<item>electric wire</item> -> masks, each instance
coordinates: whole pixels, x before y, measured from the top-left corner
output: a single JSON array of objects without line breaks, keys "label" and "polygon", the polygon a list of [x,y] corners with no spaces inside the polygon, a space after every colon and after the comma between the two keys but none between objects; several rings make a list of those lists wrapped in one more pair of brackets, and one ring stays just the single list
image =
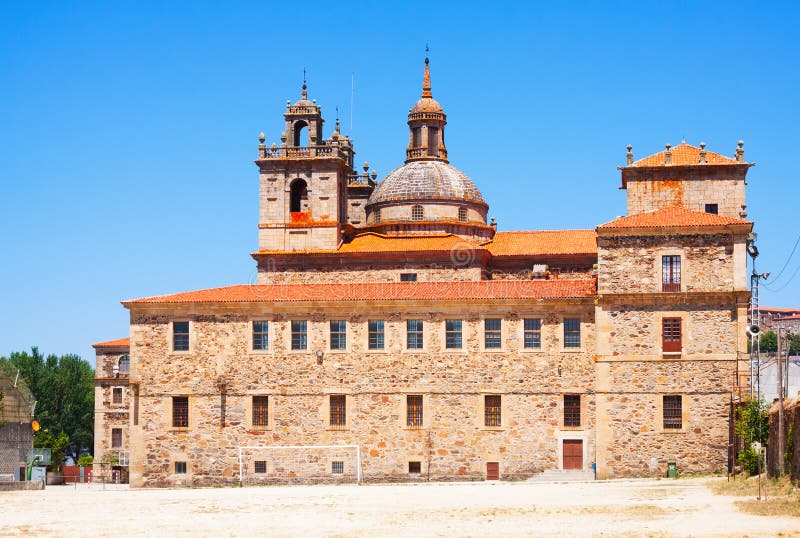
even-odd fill
[{"label": "electric wire", "polygon": [[785,283],[780,287],[776,289],[774,289],[768,286],[764,286],[772,292],[776,293],[781,291],[786,288],[789,284],[791,284],[794,279],[800,272],[800,265],[798,265],[798,266],[792,274],[787,282]]},{"label": "electric wire", "polygon": [[797,239],[786,261],[781,269],[776,276],[772,279],[771,284],[775,285],[788,266],[797,248],[800,243],[800,235],[798,235]]}]

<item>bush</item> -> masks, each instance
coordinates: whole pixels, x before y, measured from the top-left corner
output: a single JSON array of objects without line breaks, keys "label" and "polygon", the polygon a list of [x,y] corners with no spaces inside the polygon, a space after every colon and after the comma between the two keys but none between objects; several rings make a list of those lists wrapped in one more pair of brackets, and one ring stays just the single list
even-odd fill
[{"label": "bush", "polygon": [[77,463],[80,466],[89,466],[93,464],[93,456],[90,454],[83,454],[78,458]]},{"label": "bush", "polygon": [[738,409],[738,418],[735,423],[735,431],[744,444],[744,448],[739,452],[737,460],[748,474],[753,475],[758,473],[758,455],[752,447],[753,442],[758,442],[766,446],[769,430],[767,406],[763,399],[750,399]]}]

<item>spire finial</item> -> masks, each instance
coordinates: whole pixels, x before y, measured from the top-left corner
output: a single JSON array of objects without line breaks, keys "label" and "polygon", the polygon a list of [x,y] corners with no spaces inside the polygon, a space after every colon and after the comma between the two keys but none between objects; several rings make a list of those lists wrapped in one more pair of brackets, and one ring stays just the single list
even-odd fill
[{"label": "spire finial", "polygon": [[633,164],[634,160],[633,159],[632,146],[633,145],[629,144],[626,147],[627,151],[626,156],[626,164],[629,166]]},{"label": "spire finial", "polygon": [[306,100],[307,98],[307,94],[306,73],[306,68],[304,68],[303,71],[303,82],[301,95],[302,99]]},{"label": "spire finial", "polygon": [[339,133],[340,128],[339,113],[338,106],[335,107],[336,111],[335,130],[335,132]]},{"label": "spire finial", "polygon": [[423,82],[422,95],[423,98],[432,98],[431,87],[430,75],[429,62],[429,56],[428,58],[429,48],[427,44],[425,50],[426,54],[425,61]]}]

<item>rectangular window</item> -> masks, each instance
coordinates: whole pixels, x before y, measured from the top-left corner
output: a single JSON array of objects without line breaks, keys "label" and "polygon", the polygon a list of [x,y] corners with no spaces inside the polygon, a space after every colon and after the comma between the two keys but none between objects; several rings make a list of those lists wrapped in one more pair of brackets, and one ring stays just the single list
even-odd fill
[{"label": "rectangular window", "polygon": [[346,321],[342,320],[332,320],[329,322],[330,332],[330,350],[346,350]]},{"label": "rectangular window", "polygon": [[445,320],[445,341],[447,349],[462,349],[462,320]]},{"label": "rectangular window", "polygon": [[682,395],[663,395],[663,429],[682,429]]},{"label": "rectangular window", "polygon": [[186,474],[187,470],[187,465],[185,461],[176,461],[174,465],[176,474]]},{"label": "rectangular window", "polygon": [[267,462],[264,460],[258,460],[254,461],[254,472],[258,474],[265,474],[267,471]]},{"label": "rectangular window", "polygon": [[533,319],[529,318],[524,320],[524,348],[530,349],[533,348],[541,348],[541,319]]},{"label": "rectangular window", "polygon": [[564,348],[581,348],[581,335],[580,318],[564,318],[563,322],[564,324]]},{"label": "rectangular window", "polygon": [[403,282],[416,282],[417,280],[417,274],[415,273],[401,273],[400,276],[400,281]]},{"label": "rectangular window", "polygon": [[307,321],[292,320],[291,323],[291,350],[303,350],[307,349]]},{"label": "rectangular window", "polygon": [[424,325],[422,320],[407,320],[407,349],[423,349],[423,329]]},{"label": "rectangular window", "polygon": [[501,333],[502,323],[501,319],[484,319],[484,348],[489,349],[501,349]]},{"label": "rectangular window", "polygon": [[682,347],[681,326],[681,318],[662,318],[662,352],[681,352]]},{"label": "rectangular window", "polygon": [[267,350],[269,343],[269,321],[253,321],[253,350]]},{"label": "rectangular window", "polygon": [[681,259],[679,255],[666,255],[662,257],[662,292],[681,292]]},{"label": "rectangular window", "polygon": [[564,395],[563,399],[564,411],[564,427],[581,427],[581,395]]},{"label": "rectangular window", "polygon": [[122,387],[114,387],[112,390],[112,404],[119,405],[123,403],[123,391]]},{"label": "rectangular window", "polygon": [[189,321],[182,321],[180,322],[173,322],[173,351],[189,351]]},{"label": "rectangular window", "polygon": [[718,214],[718,204],[714,204],[708,203],[710,204],[705,204],[705,212],[707,213],[714,214]]},{"label": "rectangular window", "polygon": [[423,423],[423,397],[420,395],[407,395],[407,426],[412,427],[422,427]]},{"label": "rectangular window", "polygon": [[178,428],[186,428],[189,424],[189,416],[188,397],[184,396],[176,396],[172,398],[172,426]]},{"label": "rectangular window", "polygon": [[344,462],[342,461],[332,461],[332,471],[331,469],[332,474],[343,474],[344,472]]},{"label": "rectangular window", "polygon": [[484,414],[485,422],[485,426],[494,426],[496,427],[501,426],[501,395],[484,395],[485,403]]},{"label": "rectangular window", "polygon": [[268,409],[269,400],[269,396],[252,396],[252,426],[268,426],[269,422],[269,413]]},{"label": "rectangular window", "polygon": [[385,345],[384,326],[384,321],[380,320],[368,320],[368,345],[369,349],[384,349]]},{"label": "rectangular window", "polygon": [[335,427],[346,427],[346,395],[330,395],[330,426]]},{"label": "rectangular window", "polygon": [[408,466],[408,470],[409,474],[421,474],[421,462],[419,461],[409,461]]},{"label": "rectangular window", "polygon": [[112,428],[111,445],[112,448],[118,448],[122,447],[122,428]]}]

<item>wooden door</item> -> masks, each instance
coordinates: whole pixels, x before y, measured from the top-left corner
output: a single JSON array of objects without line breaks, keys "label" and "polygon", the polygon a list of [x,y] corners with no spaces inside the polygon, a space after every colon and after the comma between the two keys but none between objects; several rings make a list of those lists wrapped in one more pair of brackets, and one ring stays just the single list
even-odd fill
[{"label": "wooden door", "polygon": [[562,443],[563,465],[564,470],[572,469],[583,470],[583,440],[568,440],[564,439]]},{"label": "wooden door", "polygon": [[499,480],[499,462],[487,462],[486,467],[487,468],[486,477],[487,480]]}]

